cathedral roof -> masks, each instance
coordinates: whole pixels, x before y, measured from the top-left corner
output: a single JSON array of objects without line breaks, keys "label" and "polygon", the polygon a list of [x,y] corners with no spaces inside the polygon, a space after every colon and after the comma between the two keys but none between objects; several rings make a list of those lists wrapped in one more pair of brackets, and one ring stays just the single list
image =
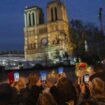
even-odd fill
[{"label": "cathedral roof", "polygon": [[34,8],[41,9],[39,6],[33,5],[34,6],[29,6],[27,7],[26,5],[25,10],[26,10]]},{"label": "cathedral roof", "polygon": [[55,3],[61,4],[65,5],[60,1],[62,0],[53,0],[49,2],[48,1],[47,7],[52,4]]}]

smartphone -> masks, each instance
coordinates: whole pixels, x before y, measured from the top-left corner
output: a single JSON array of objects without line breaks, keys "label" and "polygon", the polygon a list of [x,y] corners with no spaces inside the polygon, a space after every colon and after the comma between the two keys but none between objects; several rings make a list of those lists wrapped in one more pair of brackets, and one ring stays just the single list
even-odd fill
[{"label": "smartphone", "polygon": [[14,80],[15,82],[19,81],[19,74],[20,73],[16,72],[14,74]]},{"label": "smartphone", "polygon": [[59,67],[61,68],[58,68],[58,74],[62,74],[64,72],[64,68],[63,67]]},{"label": "smartphone", "polygon": [[83,83],[88,83],[89,81],[89,74],[85,74],[83,77]]},{"label": "smartphone", "polygon": [[11,85],[14,81],[14,77],[13,72],[9,72],[8,75],[9,82]]},{"label": "smartphone", "polygon": [[40,77],[43,83],[44,82],[45,84],[47,76],[47,72],[43,71],[44,72],[40,72]]}]

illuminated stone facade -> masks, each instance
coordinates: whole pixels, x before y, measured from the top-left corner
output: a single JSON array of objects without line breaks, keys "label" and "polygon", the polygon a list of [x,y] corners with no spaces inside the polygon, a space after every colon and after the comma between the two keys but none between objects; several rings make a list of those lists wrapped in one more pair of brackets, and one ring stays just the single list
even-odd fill
[{"label": "illuminated stone facade", "polygon": [[29,61],[43,60],[43,61],[47,59],[48,60],[53,60],[56,53],[57,52],[59,52],[59,55],[62,56],[66,52],[70,55],[71,55],[73,51],[72,44],[70,40],[69,28],[68,17],[67,19],[66,9],[64,5],[64,4],[57,0],[56,0],[49,3],[48,4],[46,9],[47,17],[47,21],[48,22],[44,23],[44,18],[43,14],[42,9],[36,6],[30,7],[25,9],[24,14],[25,23],[24,34],[25,32],[24,38],[25,42],[24,47],[25,59]]}]

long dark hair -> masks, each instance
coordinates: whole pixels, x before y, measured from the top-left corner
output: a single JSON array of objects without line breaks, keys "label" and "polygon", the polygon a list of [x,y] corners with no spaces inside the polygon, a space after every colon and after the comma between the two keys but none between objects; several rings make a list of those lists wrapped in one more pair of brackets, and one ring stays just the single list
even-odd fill
[{"label": "long dark hair", "polygon": [[74,87],[72,82],[66,78],[61,78],[63,79],[59,80],[57,87],[59,91],[62,95],[63,99],[64,97],[65,102],[74,101],[74,105],[76,105],[77,100],[76,91]]},{"label": "long dark hair", "polygon": [[38,103],[36,104],[41,105],[57,105],[57,104],[53,97],[50,93],[43,93],[39,96]]},{"label": "long dark hair", "polygon": [[84,101],[79,105],[99,105],[95,102],[90,100],[86,100],[88,101]]}]

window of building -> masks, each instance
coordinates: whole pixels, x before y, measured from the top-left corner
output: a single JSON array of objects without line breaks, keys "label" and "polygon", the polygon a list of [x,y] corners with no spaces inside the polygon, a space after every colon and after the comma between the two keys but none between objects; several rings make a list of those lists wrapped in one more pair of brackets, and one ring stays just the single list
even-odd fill
[{"label": "window of building", "polygon": [[53,14],[53,8],[51,8],[51,21],[53,22],[54,21]]},{"label": "window of building", "polygon": [[39,19],[39,24],[41,24],[41,19],[42,19],[40,14]]},{"label": "window of building", "polygon": [[31,15],[29,13],[29,26],[31,26]]},{"label": "window of building", "polygon": [[55,6],[55,20],[58,20],[57,9]]},{"label": "window of building", "polygon": [[34,13],[32,13],[33,25],[34,27],[35,23],[35,18]]}]

